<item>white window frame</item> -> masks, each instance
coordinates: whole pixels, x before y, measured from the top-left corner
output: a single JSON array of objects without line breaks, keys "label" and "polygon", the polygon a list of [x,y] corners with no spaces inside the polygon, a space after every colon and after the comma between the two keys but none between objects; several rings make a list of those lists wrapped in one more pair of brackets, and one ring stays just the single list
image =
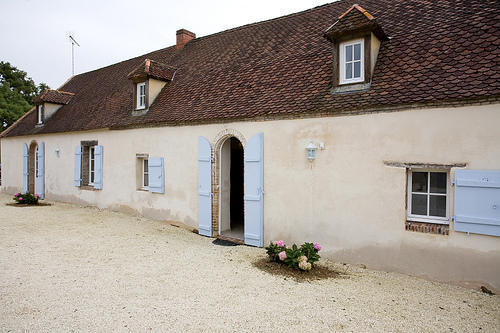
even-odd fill
[{"label": "white window frame", "polygon": [[148,180],[148,184],[145,184],[144,179],[145,181],[145,176],[148,176],[149,178],[149,173],[148,166],[146,168],[146,163],[149,165],[147,157],[143,157],[141,162],[142,166],[142,170],[141,177],[142,184],[141,189],[145,190],[149,190],[149,179]]},{"label": "white window frame", "polygon": [[[407,220],[410,221],[431,223],[440,224],[449,224],[450,217],[449,214],[450,192],[450,174],[449,170],[427,169],[409,169],[408,172],[407,199]],[[428,215],[430,208],[430,195],[446,196],[446,217],[432,216]],[[430,173],[435,172],[446,173],[446,194],[438,193],[434,193],[430,192]],[[411,213],[412,205],[412,193],[419,194],[427,194],[427,215],[417,215]],[[413,192],[412,185],[412,176],[413,172],[428,172],[427,181],[427,192]]]},{"label": "white window frame", "polygon": [[[90,146],[89,149],[89,178],[88,185],[92,185],[93,187],[95,180],[95,146]],[[94,162],[92,165],[92,161]]]},{"label": "white window frame", "polygon": [[43,122],[42,109],[42,105],[38,105],[37,108],[37,124],[42,124]]},{"label": "white window frame", "polygon": [[[136,84],[136,94],[137,98],[136,103],[136,109],[145,109],[146,107],[146,82],[141,82]],[[143,94],[141,94],[141,88],[145,89]]]},{"label": "white window frame", "polygon": [[[352,40],[340,43],[339,48],[339,84],[348,84],[353,83],[364,82],[364,75],[365,77],[364,68],[364,60],[365,56],[364,52],[364,39],[355,39],[357,40]],[[360,53],[360,78],[355,78],[347,79],[345,78],[346,72],[346,65],[345,50],[347,46],[353,46],[353,50],[355,44],[361,44]],[[353,66],[353,76],[354,74],[354,65]],[[354,64],[354,59],[352,62]]]}]

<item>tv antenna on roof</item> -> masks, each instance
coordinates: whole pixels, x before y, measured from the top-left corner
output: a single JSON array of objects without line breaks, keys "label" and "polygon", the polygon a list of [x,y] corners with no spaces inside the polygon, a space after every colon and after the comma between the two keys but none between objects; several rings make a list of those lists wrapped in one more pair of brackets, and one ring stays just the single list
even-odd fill
[{"label": "tv antenna on roof", "polygon": [[80,45],[75,39],[73,35],[75,34],[69,32],[68,37],[72,45],[72,76],[74,76],[74,46],[76,45],[80,47]]}]

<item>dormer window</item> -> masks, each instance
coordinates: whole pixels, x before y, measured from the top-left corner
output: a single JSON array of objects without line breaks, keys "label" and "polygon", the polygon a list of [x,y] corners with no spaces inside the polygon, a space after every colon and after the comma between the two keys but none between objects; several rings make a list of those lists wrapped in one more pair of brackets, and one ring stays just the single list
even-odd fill
[{"label": "dormer window", "polygon": [[364,81],[364,49],[363,51],[364,39],[359,39],[357,40],[340,43],[339,47],[340,55],[340,61],[339,66],[340,72],[339,83],[344,84],[355,83]]},{"label": "dormer window", "polygon": [[146,108],[146,83],[144,82],[140,82],[142,83],[137,83],[136,88],[137,89],[136,92],[137,99],[136,104],[136,109],[142,109]]},{"label": "dormer window", "polygon": [[38,105],[37,108],[37,124],[42,124],[43,122],[43,105]]},{"label": "dormer window", "polygon": [[47,123],[50,119],[60,108],[69,103],[74,95],[74,93],[67,92],[59,90],[54,90],[46,89],[39,95],[34,97],[33,101],[36,106],[33,112],[36,117],[36,121],[35,126],[40,128],[45,123]]},{"label": "dormer window", "polygon": [[133,106],[132,115],[137,116],[143,115],[147,113],[149,109],[153,104],[156,98],[168,83],[172,81],[175,75],[175,68],[169,66],[146,58],[142,63],[137,66],[132,72],[128,74],[128,77],[132,82],[131,88],[134,94],[132,101]]},{"label": "dormer window", "polygon": [[388,38],[375,18],[363,8],[358,5],[353,5],[336,20],[324,33],[324,37],[332,42],[333,52],[332,88],[331,93],[338,94],[368,90],[371,86],[371,82],[381,43],[388,40]]}]

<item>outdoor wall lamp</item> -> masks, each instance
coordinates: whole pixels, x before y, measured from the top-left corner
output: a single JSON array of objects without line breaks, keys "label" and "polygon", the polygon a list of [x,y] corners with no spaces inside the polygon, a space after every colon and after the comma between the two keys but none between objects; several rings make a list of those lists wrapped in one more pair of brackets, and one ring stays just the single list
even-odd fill
[{"label": "outdoor wall lamp", "polygon": [[55,151],[57,157],[61,156],[60,155],[60,150],[58,147]]},{"label": "outdoor wall lamp", "polygon": [[306,156],[311,163],[312,163],[315,158],[316,154],[317,147],[311,140],[306,147]]}]

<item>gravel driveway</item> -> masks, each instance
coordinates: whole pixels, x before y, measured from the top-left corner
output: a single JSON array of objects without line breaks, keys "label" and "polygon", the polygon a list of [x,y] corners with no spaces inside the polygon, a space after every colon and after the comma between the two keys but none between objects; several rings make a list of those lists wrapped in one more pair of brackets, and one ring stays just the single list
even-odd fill
[{"label": "gravel driveway", "polygon": [[11,197],[0,193],[0,331],[155,331],[207,331],[211,332],[240,331],[262,331],[285,332],[325,331],[474,332],[500,332],[500,298],[460,287],[431,282],[399,274],[374,271],[331,263],[327,264],[340,271],[347,269],[347,274],[339,278],[302,282],[261,271],[251,264],[265,255],[265,250],[243,246],[227,247],[213,245],[212,240],[162,222],[101,210],[56,203],[49,207],[19,207],[5,206]]}]

